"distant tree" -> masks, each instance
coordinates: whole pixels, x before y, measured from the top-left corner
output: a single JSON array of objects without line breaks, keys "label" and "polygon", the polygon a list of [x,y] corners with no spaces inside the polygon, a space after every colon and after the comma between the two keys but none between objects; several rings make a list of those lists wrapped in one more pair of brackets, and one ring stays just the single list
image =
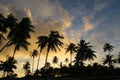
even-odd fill
[{"label": "distant tree", "polygon": [[3,72],[3,78],[5,75],[6,72],[8,77],[9,75],[14,73],[14,69],[17,69],[16,65],[17,61],[12,57],[9,57],[5,60],[7,61],[0,61],[0,70],[4,71]]},{"label": "distant tree", "polygon": [[113,46],[109,43],[105,43],[103,47],[104,52],[108,51],[108,52],[110,56],[110,52],[112,52],[114,47],[115,46]]},{"label": "distant tree", "polygon": [[106,58],[103,58],[103,62],[104,66],[106,64],[108,64],[109,68],[110,66],[111,68],[116,61],[117,60],[113,59],[113,55],[109,55],[109,54],[104,57]]},{"label": "distant tree", "polygon": [[55,56],[54,55],[53,62],[55,68],[55,64],[59,63],[58,62],[58,58],[59,57]]},{"label": "distant tree", "polygon": [[31,75],[30,67],[30,63],[27,61],[24,65],[23,63],[23,68],[25,71],[25,76]]},{"label": "distant tree", "polygon": [[66,50],[66,54],[68,52],[70,52],[70,65],[72,62],[72,56],[76,51],[77,48],[75,44],[74,43],[70,43],[67,48]]},{"label": "distant tree", "polygon": [[103,47],[104,52],[108,51],[106,52],[108,52],[108,56],[107,54],[106,57],[104,60],[103,64],[108,64],[109,67],[113,66],[113,64],[114,60],[112,60],[113,56],[114,55],[109,54],[113,51],[114,46],[113,46],[109,43],[105,43]]},{"label": "distant tree", "polygon": [[69,59],[67,58],[65,58],[66,66],[69,61]]},{"label": "distant tree", "polygon": [[38,52],[35,48],[31,53],[31,57],[33,58],[32,70],[32,74],[34,70],[34,60],[36,56],[37,58],[38,54]]},{"label": "distant tree", "polygon": [[48,35],[50,36],[39,36],[38,38],[38,42],[37,43],[40,48],[41,52],[46,46],[47,48],[47,52],[45,62],[45,67],[47,62],[49,51],[52,50],[56,52],[57,52],[57,49],[60,50],[59,46],[62,47],[63,43],[58,39],[63,39],[63,37],[59,35],[58,31],[50,31],[52,32]]}]

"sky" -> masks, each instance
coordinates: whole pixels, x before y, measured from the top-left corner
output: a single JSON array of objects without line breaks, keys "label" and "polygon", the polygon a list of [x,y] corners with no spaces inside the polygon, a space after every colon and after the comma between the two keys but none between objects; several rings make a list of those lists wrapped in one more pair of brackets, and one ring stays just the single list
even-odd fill
[{"label": "sky", "polygon": [[[61,50],[61,52],[58,51],[57,53],[51,51],[49,57],[48,61],[52,62],[53,55],[54,56],[58,56],[59,60],[59,62],[63,62],[64,64],[64,60],[67,56],[69,58],[68,54],[65,55],[65,51],[66,45],[70,43],[70,42],[79,43],[80,39],[84,39],[88,42],[90,42],[96,52],[97,58],[95,61],[101,63],[101,57],[103,57],[106,55],[103,51],[103,47],[104,43],[109,42],[114,46],[115,46],[114,50],[112,54],[117,55],[120,50],[120,4],[119,6],[120,0],[0,0],[0,13],[4,14],[6,17],[9,13],[13,13],[20,21],[23,17],[30,17],[30,18],[32,22],[35,27],[35,33],[31,34],[31,38],[29,41],[31,42],[31,46],[29,46],[29,51],[24,51],[26,50],[22,49],[15,54],[16,58],[18,62],[17,66],[19,66],[17,70],[16,69],[16,73],[23,73],[18,76],[22,76],[24,73],[22,67],[25,62],[28,61],[32,61],[32,59],[30,56],[30,52],[34,49],[38,49],[36,44],[34,43],[37,42],[37,37],[41,35],[47,35],[49,34],[51,30],[56,30],[60,32],[60,34],[64,36],[66,38],[62,41],[65,43],[64,47],[65,48]],[[7,48],[0,54],[1,57],[0,60],[5,60],[6,56],[8,55],[12,55],[14,46]],[[40,63],[40,67],[44,65],[46,50],[45,50],[41,53],[43,54],[41,57]],[[7,42],[5,40],[2,46],[0,44],[0,48]],[[36,61],[37,63],[37,59],[36,57]]]}]

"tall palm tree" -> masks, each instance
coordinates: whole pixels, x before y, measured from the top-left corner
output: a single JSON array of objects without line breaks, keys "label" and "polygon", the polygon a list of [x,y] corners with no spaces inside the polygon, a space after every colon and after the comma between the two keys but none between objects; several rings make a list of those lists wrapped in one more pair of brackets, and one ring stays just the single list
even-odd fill
[{"label": "tall palm tree", "polygon": [[58,58],[59,57],[55,56],[54,55],[53,62],[55,68],[55,64],[59,63],[58,62]]},{"label": "tall palm tree", "polygon": [[30,18],[26,17],[24,18],[20,21],[16,27],[12,28],[12,30],[10,31],[8,35],[8,39],[10,40],[9,44],[6,46],[10,46],[14,45],[15,46],[14,49],[13,57],[14,57],[17,50],[21,50],[19,49],[22,48],[26,50],[28,50],[28,45],[30,45],[30,43],[26,40],[32,38],[30,36],[30,32],[34,32],[33,28],[34,28],[32,24],[31,23]]},{"label": "tall palm tree", "polygon": [[[86,60],[90,58],[86,55],[93,53],[93,51],[91,49],[92,46],[88,44],[90,44],[90,42],[85,42],[85,40],[80,40],[80,44],[79,42],[77,52],[75,59],[75,64],[78,68],[79,65],[83,66],[83,60]],[[92,52],[89,52],[90,51]]]},{"label": "tall palm tree", "polygon": [[58,31],[51,31],[51,33],[47,36],[39,36],[38,38],[38,42],[37,43],[40,48],[41,52],[46,46],[47,48],[47,52],[45,62],[45,67],[47,62],[49,51],[51,50],[57,52],[57,49],[60,50],[59,46],[62,47],[63,43],[58,39],[63,39],[63,37],[59,35]]},{"label": "tall palm tree", "polygon": [[30,67],[30,63],[27,61],[24,65],[23,63],[23,68],[25,71],[25,76],[30,75],[31,74]]},{"label": "tall palm tree", "polygon": [[14,69],[18,68],[16,66],[17,61],[12,57],[8,57],[5,62],[1,61],[0,62],[0,67],[2,71],[3,69],[3,76],[4,76],[6,72],[8,77],[11,73],[14,73]]},{"label": "tall palm tree", "polygon": [[72,62],[72,56],[74,52],[76,52],[77,47],[76,46],[74,43],[70,43],[67,48],[66,50],[66,54],[68,52],[70,52],[70,65]]},{"label": "tall palm tree", "polygon": [[113,66],[113,63],[117,62],[115,61],[117,60],[113,59],[113,55],[106,55],[104,59],[103,57],[103,62],[104,66],[106,64],[108,64],[109,67]]},{"label": "tall palm tree", "polygon": [[113,46],[109,43],[105,43],[103,47],[105,53],[107,50],[110,56],[110,52],[112,52],[114,47],[115,46]]},{"label": "tall palm tree", "polygon": [[38,52],[35,48],[31,53],[31,57],[33,58],[32,70],[32,74],[34,70],[34,60],[36,56],[37,58],[38,54]]}]

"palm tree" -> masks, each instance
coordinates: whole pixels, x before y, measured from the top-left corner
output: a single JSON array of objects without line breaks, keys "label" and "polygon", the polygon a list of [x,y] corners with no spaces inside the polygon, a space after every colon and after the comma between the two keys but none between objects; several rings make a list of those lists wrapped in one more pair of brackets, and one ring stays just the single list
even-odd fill
[{"label": "palm tree", "polygon": [[32,70],[32,74],[34,70],[34,60],[36,56],[37,58],[38,52],[35,48],[31,53],[31,57],[33,58]]},{"label": "palm tree", "polygon": [[105,43],[103,47],[105,53],[107,50],[110,56],[110,52],[114,51],[113,50],[114,46],[110,45],[112,44],[106,43]]},{"label": "palm tree", "polygon": [[38,71],[39,64],[41,53],[44,48],[45,47],[46,47],[48,40],[47,42],[48,38],[47,36],[39,36],[38,38],[38,42],[35,43],[39,45],[38,46],[40,49],[39,57],[38,58],[37,69]]},{"label": "palm tree", "polygon": [[67,58],[65,58],[66,66],[69,61],[69,59]]},{"label": "palm tree", "polygon": [[93,51],[91,49],[92,46],[89,46],[90,42],[85,42],[85,40],[80,40],[80,44],[79,42],[77,52],[75,59],[75,64],[78,68],[79,65],[83,66],[83,60],[86,60],[90,58],[86,55],[92,56],[89,54],[91,54],[95,51]]},{"label": "palm tree", "polygon": [[23,63],[23,68],[25,71],[25,75],[27,76],[31,74],[30,67],[30,63],[27,61],[24,65]]},{"label": "palm tree", "polygon": [[77,48],[75,44],[74,43],[70,43],[67,48],[66,51],[67,52],[65,53],[70,52],[70,65],[72,62],[72,56],[75,51],[76,53],[76,48]]},{"label": "palm tree", "polygon": [[5,25],[6,20],[4,16],[1,14],[0,15],[0,44],[2,44],[2,41],[6,39],[5,38],[3,35],[5,33],[7,33],[7,27]]},{"label": "palm tree", "polygon": [[57,52],[57,49],[60,50],[59,46],[62,47],[63,43],[58,39],[63,39],[63,37],[59,35],[58,31],[50,31],[52,32],[48,35],[50,36],[39,36],[38,38],[38,42],[37,43],[40,48],[41,52],[46,46],[47,48],[47,52],[45,62],[45,67],[47,62],[49,51],[51,50]]},{"label": "palm tree", "polygon": [[12,57],[8,57],[5,62],[1,61],[0,62],[1,62],[0,65],[0,69],[3,70],[3,78],[5,75],[6,72],[8,77],[11,73],[14,73],[14,69],[18,68],[16,66],[17,61]]},{"label": "palm tree", "polygon": [[59,57],[55,56],[54,55],[53,62],[55,68],[55,64],[59,63],[58,62],[58,58]]},{"label": "palm tree", "polygon": [[106,64],[108,64],[109,68],[110,67],[114,65],[112,64],[116,62],[116,60],[111,58],[113,58],[113,55],[106,55],[104,59],[103,57],[103,62],[104,66]]},{"label": "palm tree", "polygon": [[32,24],[31,23],[30,19],[27,17],[25,18],[24,18],[20,21],[16,27],[12,28],[13,29],[9,32],[8,37],[9,41],[10,40],[9,44],[6,46],[10,46],[14,45],[15,46],[13,56],[14,57],[17,50],[21,50],[19,49],[22,48],[26,50],[28,50],[28,45],[30,45],[30,43],[26,40],[29,39],[30,39],[30,32],[34,32],[33,28],[34,28]]},{"label": "palm tree", "polygon": [[[10,31],[16,27],[17,25],[17,20],[13,14],[9,14],[6,19],[3,15],[2,17],[2,14],[0,14],[0,22],[1,28],[0,26],[0,31],[2,34],[0,35],[3,35],[3,33],[7,33],[7,29],[8,27]],[[3,49],[9,44],[11,40],[9,39],[7,43],[1,48],[0,52],[2,52]],[[4,36],[1,36],[1,40],[3,37]]]}]

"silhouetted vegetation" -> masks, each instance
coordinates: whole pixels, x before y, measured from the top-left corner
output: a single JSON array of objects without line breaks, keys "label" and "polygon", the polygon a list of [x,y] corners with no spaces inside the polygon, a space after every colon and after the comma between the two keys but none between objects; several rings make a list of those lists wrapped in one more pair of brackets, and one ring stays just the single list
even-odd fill
[{"label": "silhouetted vegetation", "polygon": [[[97,58],[97,54],[96,56],[97,51],[94,51],[93,48],[94,46],[91,45],[90,42],[86,42],[85,40],[81,39],[79,43],[75,44],[76,43],[71,43],[67,46],[66,51],[66,53],[70,52],[70,59],[66,58],[64,59],[66,64],[64,66],[62,62],[61,61],[59,65],[58,62],[58,60],[60,60],[59,56],[54,56],[53,61],[54,67],[47,61],[50,50],[56,52],[59,50],[60,51],[64,44],[67,45],[61,40],[65,38],[64,37],[60,35],[58,31],[51,31],[49,35],[47,36],[38,36],[36,41],[35,41],[39,48],[39,52],[35,49],[32,51],[30,55],[31,55],[33,61],[31,62],[28,61],[23,64],[23,68],[25,73],[25,76],[21,78],[17,78],[17,75],[14,70],[17,69],[16,63],[17,65],[17,60],[15,59],[15,55],[16,51],[19,51],[21,47],[22,48],[26,50],[28,50],[28,47],[30,43],[29,41],[27,40],[31,38],[30,32],[34,32],[34,28],[29,18],[27,17],[21,19],[23,20],[19,21],[17,20],[13,14],[10,14],[6,17],[4,17],[1,13],[0,16],[0,42],[2,47],[0,51],[2,55],[2,49],[3,51],[6,47],[13,46],[14,46],[14,52],[12,56],[7,56],[6,60],[0,61],[0,71],[3,71],[3,75],[1,79],[0,80],[31,80],[29,79],[36,80],[41,80],[45,79],[52,80],[72,80],[75,78],[79,79],[80,80],[85,80],[89,78],[91,80],[100,80],[104,79],[105,80],[107,79],[120,78],[120,68],[118,67],[114,67],[114,63],[120,64],[120,55],[118,55],[118,58],[114,58],[114,55],[112,55],[113,48],[115,48],[114,46],[109,43],[105,43],[103,46],[103,50],[104,52],[108,52],[105,56],[105,58],[100,58],[103,59],[102,64],[98,64],[100,63],[98,62],[92,64],[91,62],[96,58]],[[46,47],[46,52],[45,65],[41,68],[39,68],[40,57],[42,53],[43,49],[45,49]],[[35,65],[34,64],[34,60],[38,55],[37,67],[36,65],[37,69],[35,71],[34,69]],[[8,41],[4,46],[2,44],[3,42],[1,41],[5,40]],[[90,61],[90,64],[86,65],[85,66],[85,61]],[[2,35],[6,33],[8,33],[7,37],[6,37]],[[75,57],[72,56],[74,53]],[[31,64],[32,62],[32,68],[31,66],[30,62]],[[57,65],[59,66],[54,66]]]}]

